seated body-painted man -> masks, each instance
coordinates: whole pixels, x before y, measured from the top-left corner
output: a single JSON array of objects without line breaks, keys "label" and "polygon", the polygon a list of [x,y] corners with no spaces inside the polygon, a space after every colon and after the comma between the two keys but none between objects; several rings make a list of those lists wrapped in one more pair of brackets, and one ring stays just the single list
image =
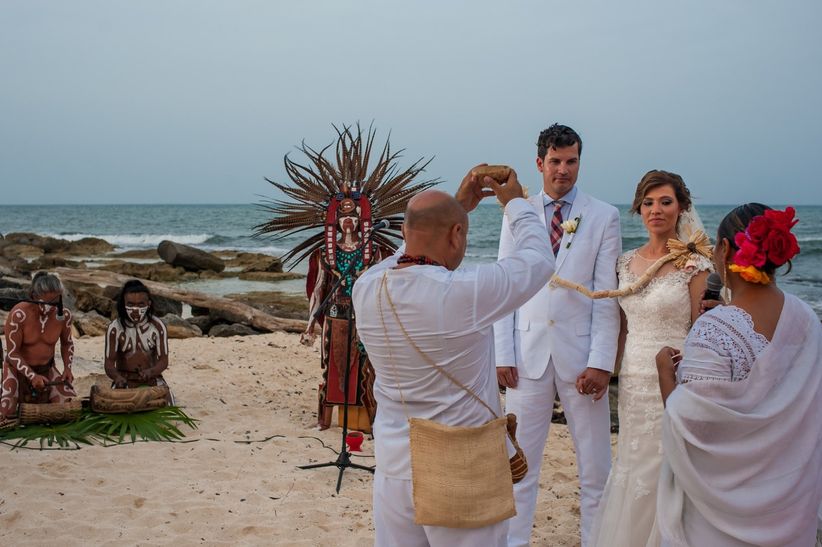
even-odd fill
[{"label": "seated body-painted man", "polygon": [[[149,290],[140,280],[130,280],[124,284],[117,301],[118,318],[112,321],[106,332],[105,355],[105,372],[112,380],[112,388],[134,388],[144,386],[168,386],[162,375],[168,366],[168,337],[166,327],[162,321],[153,315],[153,306]],[[173,402],[169,394],[169,403]]]},{"label": "seated body-painted man", "polygon": [[[7,353],[3,361],[0,395],[0,419],[11,419],[18,415],[19,403],[60,403],[69,401],[77,395],[72,385],[74,377],[71,368],[73,362],[74,348],[71,331],[72,313],[62,307],[62,284],[56,276],[43,272],[38,272],[31,281],[30,300],[20,302],[13,307],[6,319],[4,327]],[[59,340],[63,367],[62,374],[56,370],[55,351]]]}]

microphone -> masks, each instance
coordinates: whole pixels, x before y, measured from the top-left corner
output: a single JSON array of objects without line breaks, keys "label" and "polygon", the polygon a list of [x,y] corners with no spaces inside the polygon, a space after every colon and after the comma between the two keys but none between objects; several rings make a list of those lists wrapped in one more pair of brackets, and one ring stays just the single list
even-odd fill
[{"label": "microphone", "polygon": [[383,219],[376,222],[372,225],[371,232],[374,232],[386,229],[390,227],[390,223],[388,219]]},{"label": "microphone", "polygon": [[703,297],[704,300],[722,300],[721,296],[721,292],[723,285],[720,274],[713,272],[707,277],[706,286],[706,290]]}]

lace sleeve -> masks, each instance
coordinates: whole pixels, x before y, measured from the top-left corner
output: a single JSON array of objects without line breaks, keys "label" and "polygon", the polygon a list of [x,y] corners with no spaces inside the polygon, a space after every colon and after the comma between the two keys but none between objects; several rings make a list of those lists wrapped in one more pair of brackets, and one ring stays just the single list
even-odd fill
[{"label": "lace sleeve", "polygon": [[730,353],[726,351],[727,343],[725,334],[718,324],[711,320],[711,315],[704,315],[695,322],[685,341],[683,352],[683,358],[677,369],[677,382],[683,384],[691,381],[714,380],[731,381],[733,376],[733,367]]},{"label": "lace sleeve", "polygon": [[714,270],[713,263],[705,257],[697,254],[695,258],[691,258],[686,262],[685,271],[692,277],[700,272],[705,271],[711,272]]},{"label": "lace sleeve", "polygon": [[619,256],[616,266],[617,270],[617,274],[620,279],[624,278],[625,274],[628,270],[628,265],[632,257],[636,250],[635,249],[626,252]]}]

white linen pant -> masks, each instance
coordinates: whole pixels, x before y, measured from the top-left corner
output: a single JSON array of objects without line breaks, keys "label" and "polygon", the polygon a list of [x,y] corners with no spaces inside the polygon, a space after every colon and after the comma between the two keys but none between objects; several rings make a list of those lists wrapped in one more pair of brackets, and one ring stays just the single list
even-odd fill
[{"label": "white linen pant", "polygon": [[509,520],[505,520],[495,524],[481,528],[465,529],[418,525],[414,523],[414,513],[411,480],[387,478],[378,470],[374,474],[373,491],[373,510],[375,529],[375,547],[479,547],[505,547]]},{"label": "white linen pant", "polygon": [[607,393],[600,401],[593,402],[592,396],[579,394],[574,383],[566,382],[557,377],[552,360],[542,377],[535,380],[520,377],[516,389],[507,388],[506,397],[506,413],[515,413],[518,422],[517,439],[526,456],[529,469],[523,480],[514,485],[514,490],[517,515],[511,519],[508,537],[508,547],[528,546],[533,525],[543,453],[550,426],[554,400],[557,393],[563,406],[569,429],[574,443],[580,482],[581,538],[582,546],[586,547],[592,523],[609,474],[611,462],[610,431],[610,413]]}]

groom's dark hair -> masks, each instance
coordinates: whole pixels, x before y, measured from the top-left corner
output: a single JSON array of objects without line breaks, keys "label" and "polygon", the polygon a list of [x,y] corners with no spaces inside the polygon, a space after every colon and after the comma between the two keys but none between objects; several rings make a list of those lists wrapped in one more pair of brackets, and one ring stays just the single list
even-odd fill
[{"label": "groom's dark hair", "polygon": [[578,153],[581,158],[582,146],[582,141],[579,135],[571,128],[567,126],[555,123],[540,133],[537,144],[537,152],[539,158],[544,158],[550,148],[556,149],[568,147],[578,143]]}]

